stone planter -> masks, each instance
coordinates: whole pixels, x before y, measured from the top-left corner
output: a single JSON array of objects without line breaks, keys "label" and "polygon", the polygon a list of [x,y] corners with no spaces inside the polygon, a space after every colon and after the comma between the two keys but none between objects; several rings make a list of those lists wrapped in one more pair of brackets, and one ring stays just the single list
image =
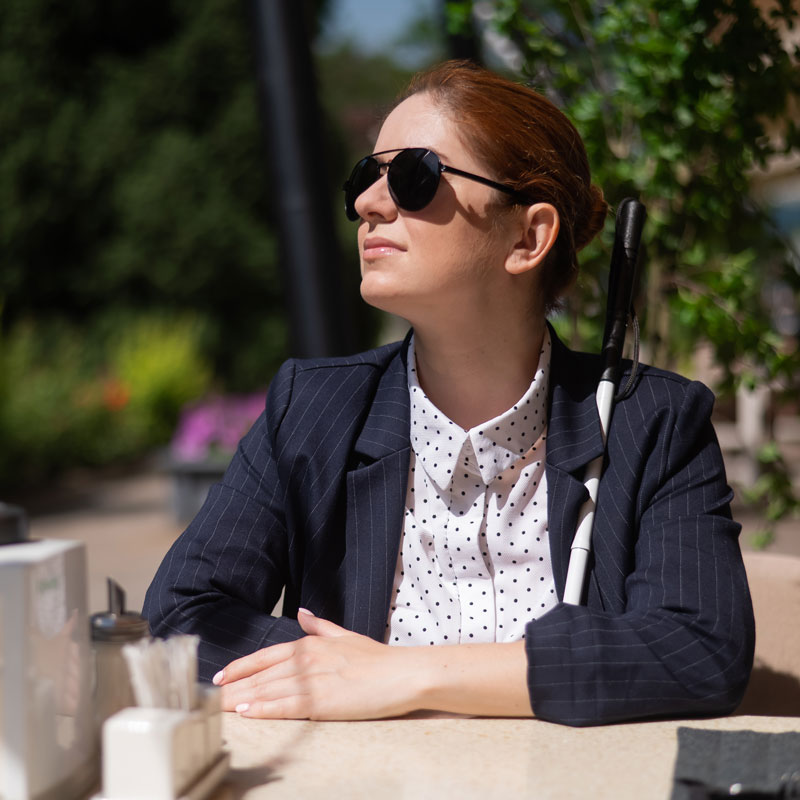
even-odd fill
[{"label": "stone planter", "polygon": [[210,460],[198,462],[180,462],[174,461],[169,464],[168,470],[172,479],[172,510],[175,517],[180,523],[188,523],[199,511],[212,485],[220,480],[224,474],[228,462],[220,460]]}]

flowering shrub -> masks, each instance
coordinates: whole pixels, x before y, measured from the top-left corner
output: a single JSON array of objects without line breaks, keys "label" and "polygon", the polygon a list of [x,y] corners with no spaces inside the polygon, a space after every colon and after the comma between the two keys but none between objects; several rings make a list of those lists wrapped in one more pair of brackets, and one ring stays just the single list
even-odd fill
[{"label": "flowering shrub", "polygon": [[195,462],[228,459],[233,453],[240,439],[245,435],[264,408],[264,392],[242,395],[229,395],[213,397],[201,403],[188,406],[182,411],[176,431],[171,443],[171,454],[174,460],[180,462]]},{"label": "flowering shrub", "polygon": [[0,491],[43,485],[70,469],[130,462],[169,443],[182,408],[207,393],[212,372],[202,349],[202,327],[194,317],[157,314],[113,315],[84,327],[58,319],[22,320],[0,334]]}]

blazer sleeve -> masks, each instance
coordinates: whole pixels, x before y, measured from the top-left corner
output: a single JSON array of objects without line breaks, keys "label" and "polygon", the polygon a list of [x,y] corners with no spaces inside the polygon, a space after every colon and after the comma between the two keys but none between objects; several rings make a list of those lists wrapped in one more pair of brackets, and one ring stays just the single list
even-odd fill
[{"label": "blazer sleeve", "polygon": [[165,637],[179,632],[199,635],[199,675],[207,681],[228,662],[265,646],[298,638],[304,635],[296,619],[270,615],[280,596],[289,571],[285,495],[274,452],[276,434],[291,399],[294,369],[287,361],[271,383],[265,410],[242,441],[221,482],[212,487],[201,510],[165,556],[146,595],[143,612],[154,635]]},{"label": "blazer sleeve", "polygon": [[[594,536],[596,555],[592,589],[598,601],[588,607],[560,604],[526,628],[529,691],[536,716],[577,726],[645,717],[730,713],[741,700],[752,666],[755,635],[751,602],[738,541],[740,526],[731,519],[729,504],[733,494],[727,484],[721,453],[710,420],[714,395],[700,383],[673,383],[654,391],[652,381],[616,408],[609,439],[609,464],[601,482]],[[672,395],[666,400],[654,397],[661,391]],[[598,587],[620,587],[604,593]]]}]

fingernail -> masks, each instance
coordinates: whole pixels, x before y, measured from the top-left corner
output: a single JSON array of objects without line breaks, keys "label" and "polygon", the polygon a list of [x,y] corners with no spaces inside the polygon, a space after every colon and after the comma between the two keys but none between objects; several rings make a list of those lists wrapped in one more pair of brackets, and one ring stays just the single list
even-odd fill
[{"label": "fingernail", "polygon": [[213,676],[212,681],[213,684],[218,686],[222,683],[224,676],[224,670],[220,670]]},{"label": "fingernail", "polygon": [[298,613],[303,613],[310,616],[315,616],[312,612],[305,608],[301,607],[299,608],[298,609]]},{"label": "fingernail", "polygon": [[243,713],[247,711],[249,709],[250,705],[249,703],[239,703],[235,708],[235,712],[239,713]]}]

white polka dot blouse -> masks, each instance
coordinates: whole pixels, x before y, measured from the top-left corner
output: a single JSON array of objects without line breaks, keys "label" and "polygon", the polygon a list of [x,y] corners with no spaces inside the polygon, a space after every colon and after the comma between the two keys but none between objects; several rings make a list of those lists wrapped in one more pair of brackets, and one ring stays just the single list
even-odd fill
[{"label": "white polka dot blouse", "polygon": [[466,431],[446,417],[425,395],[416,377],[413,337],[409,348],[408,379],[410,398],[411,451],[402,541],[396,568],[385,641],[394,645],[446,644],[514,641],[524,637],[525,624],[543,615],[557,603],[548,542],[545,466],[546,417],[551,345],[547,330],[535,376],[527,392],[513,407],[496,418]]}]

